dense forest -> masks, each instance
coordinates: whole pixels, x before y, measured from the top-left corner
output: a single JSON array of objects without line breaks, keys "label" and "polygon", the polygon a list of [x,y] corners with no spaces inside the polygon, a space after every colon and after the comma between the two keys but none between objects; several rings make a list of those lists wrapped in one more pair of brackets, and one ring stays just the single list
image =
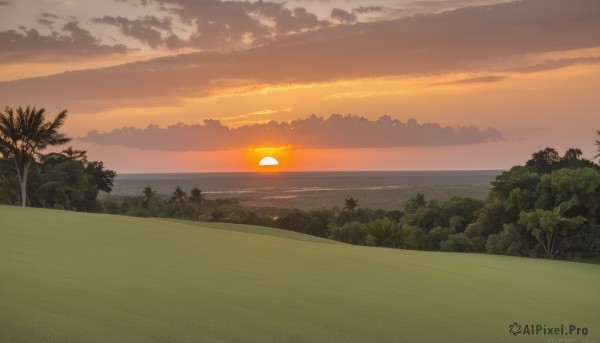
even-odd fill
[{"label": "dense forest", "polygon": [[347,198],[341,208],[314,211],[286,210],[274,215],[267,215],[259,210],[244,208],[234,199],[207,200],[200,189],[184,190],[177,186],[169,197],[159,195],[148,185],[138,196],[98,200],[99,191],[110,193],[117,173],[105,167],[102,161],[89,161],[86,152],[70,147],[58,153],[42,154],[47,147],[65,145],[71,140],[58,131],[66,118],[66,111],[61,112],[53,121],[46,121],[43,109],[7,107],[0,117],[0,204],[28,206],[90,212],[98,212],[145,217],[166,217],[192,220],[236,223],[274,227],[332,239],[351,244],[418,250],[493,253],[507,255],[593,261],[600,261],[600,225],[597,219],[600,215],[600,165],[582,157],[581,149],[569,149],[561,156],[555,149],[547,148],[532,154],[531,159],[500,174],[492,184],[492,189],[486,200],[458,197],[442,202],[417,194],[406,203],[403,209],[392,211],[364,208],[360,204],[360,199]]}]

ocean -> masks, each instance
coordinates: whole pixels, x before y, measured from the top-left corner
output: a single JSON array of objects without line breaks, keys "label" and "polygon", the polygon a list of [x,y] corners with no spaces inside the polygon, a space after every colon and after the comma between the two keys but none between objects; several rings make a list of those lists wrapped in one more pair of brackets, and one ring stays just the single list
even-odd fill
[{"label": "ocean", "polygon": [[244,206],[253,207],[297,208],[305,210],[338,207],[343,207],[345,198],[352,196],[358,200],[361,206],[375,209],[380,208],[387,210],[402,209],[406,200],[418,193],[424,193],[427,199],[446,200],[454,196],[466,196],[484,200],[491,188],[491,183],[501,171],[486,171],[419,171],[333,172],[288,172],[266,173],[200,173],[146,174],[120,174],[115,181],[112,195],[123,196],[141,195],[143,188],[149,186],[162,195],[170,195],[177,185],[187,192],[194,187],[200,188],[209,199],[222,198],[237,198]]}]

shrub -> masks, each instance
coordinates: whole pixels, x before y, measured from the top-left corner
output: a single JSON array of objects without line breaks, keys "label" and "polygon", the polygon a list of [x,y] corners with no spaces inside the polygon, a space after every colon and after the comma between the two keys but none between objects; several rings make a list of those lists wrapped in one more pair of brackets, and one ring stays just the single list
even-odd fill
[{"label": "shrub", "polygon": [[473,251],[473,244],[470,238],[464,233],[455,234],[448,237],[448,239],[441,243],[440,248],[441,251],[452,252],[469,252]]},{"label": "shrub", "polygon": [[333,225],[329,226],[329,233],[328,237],[334,240],[351,244],[360,245],[365,245],[365,241],[367,233],[366,225],[358,222],[350,222],[341,226]]}]

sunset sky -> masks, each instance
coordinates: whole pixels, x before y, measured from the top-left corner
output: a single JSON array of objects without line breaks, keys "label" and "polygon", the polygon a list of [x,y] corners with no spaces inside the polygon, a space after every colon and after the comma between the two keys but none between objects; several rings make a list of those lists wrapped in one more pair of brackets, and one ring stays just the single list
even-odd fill
[{"label": "sunset sky", "polygon": [[523,162],[535,151],[550,146],[562,152],[571,147],[580,147],[588,159],[596,154],[594,142],[600,122],[600,0],[444,0],[434,1],[390,0],[302,0],[276,1],[174,0],[0,0],[0,106],[44,106],[51,117],[66,108],[70,114],[64,129],[74,139],[72,145],[119,172],[257,171],[260,158],[271,155],[280,161],[279,170],[419,170],[504,169]]}]

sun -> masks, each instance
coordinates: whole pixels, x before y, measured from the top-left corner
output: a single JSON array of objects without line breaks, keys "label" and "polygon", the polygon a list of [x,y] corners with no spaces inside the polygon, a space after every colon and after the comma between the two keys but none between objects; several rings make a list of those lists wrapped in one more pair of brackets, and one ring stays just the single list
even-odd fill
[{"label": "sun", "polygon": [[259,146],[255,147],[249,147],[245,149],[245,165],[247,170],[257,172],[275,172],[287,170],[290,165],[290,155],[292,148],[289,146]]},{"label": "sun", "polygon": [[279,166],[279,164],[278,160],[273,157],[269,156],[266,156],[262,158],[259,163],[259,166],[264,167],[274,167]]}]

